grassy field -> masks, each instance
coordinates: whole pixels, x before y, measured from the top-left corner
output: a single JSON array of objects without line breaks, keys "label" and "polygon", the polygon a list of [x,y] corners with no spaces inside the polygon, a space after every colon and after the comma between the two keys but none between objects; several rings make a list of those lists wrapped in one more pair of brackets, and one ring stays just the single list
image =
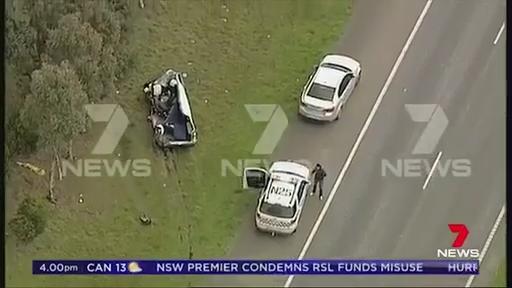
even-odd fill
[{"label": "grassy field", "polygon": [[[134,66],[120,82],[119,93],[114,100],[124,108],[131,123],[115,153],[109,158],[125,160],[139,158],[151,159],[152,177],[104,177],[92,178],[69,176],[57,184],[57,206],[48,206],[51,215],[45,232],[28,245],[18,245],[13,237],[7,236],[7,286],[54,287],[166,287],[193,284],[197,278],[140,276],[134,277],[35,277],[31,275],[31,259],[144,258],[219,258],[225,254],[237,230],[240,214],[252,212],[255,195],[238,192],[240,180],[236,175],[221,176],[221,159],[235,163],[238,159],[251,158],[251,153],[266,123],[252,123],[243,104],[281,104],[291,116],[295,113],[298,94],[308,72],[326,50],[340,37],[350,12],[350,0],[300,1],[198,1],[176,0],[172,1],[146,1],[145,9],[135,9],[129,41],[134,57]],[[167,161],[152,150],[151,134],[146,118],[147,108],[141,96],[141,84],[169,67],[189,73],[186,81],[199,134],[199,142],[195,147],[173,153]],[[15,205],[26,193],[45,197],[47,181],[17,167],[8,184],[7,215],[12,215]],[[90,133],[76,142],[78,158],[92,158],[90,153],[104,126],[96,123]],[[153,226],[142,226],[137,219],[143,211],[154,219]],[[42,160],[35,156],[29,161],[42,165]],[[78,194],[84,194],[85,203],[78,204]]]},{"label": "grassy field", "polygon": [[495,287],[507,287],[507,276],[506,261],[505,261],[501,263],[501,264],[498,268],[497,272],[496,273],[496,277],[494,282],[492,286]]}]

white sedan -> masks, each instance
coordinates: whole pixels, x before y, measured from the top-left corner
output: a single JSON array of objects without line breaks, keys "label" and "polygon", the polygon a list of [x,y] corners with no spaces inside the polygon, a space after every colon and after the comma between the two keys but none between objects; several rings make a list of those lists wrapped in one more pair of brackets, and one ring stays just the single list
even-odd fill
[{"label": "white sedan", "polygon": [[306,85],[304,86],[300,100],[299,113],[307,118],[323,121],[330,121],[337,120],[343,106],[347,101],[357,85],[360,79],[361,73],[361,66],[358,61],[346,56],[340,55],[328,55],[323,58],[321,62],[310,75]]}]

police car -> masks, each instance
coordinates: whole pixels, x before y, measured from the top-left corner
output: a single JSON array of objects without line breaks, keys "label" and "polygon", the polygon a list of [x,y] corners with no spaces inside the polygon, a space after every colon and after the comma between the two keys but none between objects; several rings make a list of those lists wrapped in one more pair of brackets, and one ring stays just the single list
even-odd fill
[{"label": "police car", "polygon": [[272,235],[279,234],[291,234],[296,231],[304,206],[307,194],[310,184],[310,169],[305,165],[291,161],[277,161],[273,163],[268,171],[264,169],[251,167],[244,169],[243,184],[243,189],[260,189],[260,194],[255,215],[255,223],[258,230],[272,233]]}]

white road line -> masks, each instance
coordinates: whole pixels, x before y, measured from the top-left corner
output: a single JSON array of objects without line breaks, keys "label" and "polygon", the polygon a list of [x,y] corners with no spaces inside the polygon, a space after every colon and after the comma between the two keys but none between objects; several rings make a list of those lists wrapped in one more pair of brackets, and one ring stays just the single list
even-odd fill
[{"label": "white road line", "polygon": [[[481,264],[487,252],[501,222],[505,214],[505,209],[506,211],[505,205],[503,205],[499,214],[495,222],[493,227],[490,232],[486,241],[483,248],[482,248],[480,256],[478,260],[479,260],[480,264]],[[465,287],[471,287],[472,282],[474,281],[475,275],[471,275],[468,279],[466,283]]]},{"label": "white road line", "polygon": [[423,185],[422,190],[425,190],[433,174],[434,170],[438,163],[442,155],[442,151],[440,151],[437,156],[429,173]]},{"label": "white road line", "polygon": [[[297,259],[302,260],[309,248],[316,233],[328,210],[341,183],[347,171],[349,166],[353,159],[365,134],[377,111],[382,101],[384,96],[388,89],[407,51],[424,18],[432,3],[432,0],[428,0],[415,24],[392,69],[378,96],[374,105],[364,125],[359,133],[358,137],[340,173],[337,178],[333,188],[330,192],[328,198],[321,211]],[[290,275],[283,287],[289,287],[294,279],[294,275]]]},{"label": "white road line", "polygon": [[494,39],[493,45],[496,45],[499,40],[501,35],[503,31],[505,26],[505,22],[504,21],[497,35],[496,36],[495,41]]}]

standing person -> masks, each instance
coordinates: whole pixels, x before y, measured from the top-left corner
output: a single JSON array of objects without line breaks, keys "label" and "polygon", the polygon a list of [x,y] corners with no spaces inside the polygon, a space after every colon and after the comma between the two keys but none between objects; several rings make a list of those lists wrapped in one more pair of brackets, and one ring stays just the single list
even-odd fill
[{"label": "standing person", "polygon": [[321,166],[318,162],[312,172],[313,176],[314,176],[313,189],[310,195],[314,195],[318,185],[319,191],[319,199],[323,201],[323,180],[326,176],[326,173],[322,166]]}]

